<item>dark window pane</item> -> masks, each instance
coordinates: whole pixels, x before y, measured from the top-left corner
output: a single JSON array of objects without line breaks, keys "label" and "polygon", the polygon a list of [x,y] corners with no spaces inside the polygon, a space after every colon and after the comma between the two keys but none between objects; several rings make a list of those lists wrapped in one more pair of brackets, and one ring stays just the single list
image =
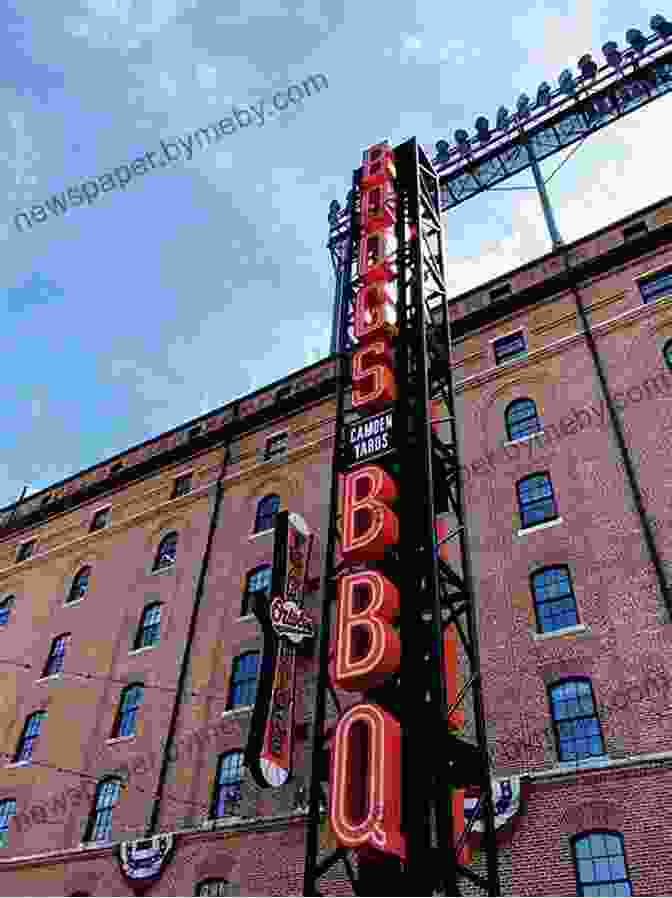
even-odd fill
[{"label": "dark window pane", "polygon": [[265,530],[273,529],[275,525],[275,518],[279,509],[280,501],[278,495],[270,494],[261,499],[257,507],[254,532],[261,532]]},{"label": "dark window pane", "polygon": [[672,293],[672,269],[655,274],[651,277],[639,282],[639,288],[642,298],[645,303],[651,302],[661,297]]},{"label": "dark window pane", "polygon": [[84,596],[88,590],[91,568],[87,566],[81,569],[77,574],[73,581],[67,602],[71,602],[76,601]]},{"label": "dark window pane", "polygon": [[31,759],[33,751],[34,745],[39,736],[42,721],[46,716],[46,712],[42,711],[34,712],[27,720],[14,758],[15,763]]},{"label": "dark window pane", "polygon": [[0,603],[0,627],[8,624],[14,601],[14,596],[9,596]]},{"label": "dark window pane", "polygon": [[508,361],[525,353],[526,351],[526,342],[522,330],[513,334],[495,340],[493,344],[496,364]]},{"label": "dark window pane", "polygon": [[271,565],[264,565],[248,573],[245,592],[243,598],[241,609],[241,617],[250,614],[254,609],[254,601],[257,596],[264,595],[268,597],[270,593],[272,570]]},{"label": "dark window pane", "polygon": [[93,519],[90,530],[95,531],[104,528],[107,524],[109,518],[110,508],[106,509],[103,509],[96,512]]},{"label": "dark window pane", "polygon": [[237,657],[233,663],[228,709],[233,709],[239,707],[245,707],[253,705],[256,697],[257,675],[259,656],[258,652],[251,652]]},{"label": "dark window pane", "polygon": [[580,895],[631,895],[631,888],[625,865],[622,838],[617,835],[599,832],[595,832],[578,837],[573,843],[574,857]]},{"label": "dark window pane", "polygon": [[508,439],[513,440],[518,439],[533,433],[537,432],[541,429],[535,402],[530,399],[521,399],[511,403],[506,412],[506,424]]},{"label": "dark window pane", "polygon": [[518,500],[522,527],[525,528],[557,517],[557,511],[551,485],[550,476],[545,472],[544,474],[535,474],[523,479],[517,484]]},{"label": "dark window pane", "polygon": [[33,553],[35,545],[35,540],[31,540],[21,544],[18,548],[16,561],[20,562],[29,558]]},{"label": "dark window pane", "polygon": [[192,474],[186,474],[176,479],[174,485],[172,497],[175,498],[189,493],[191,489],[192,478]]},{"label": "dark window pane", "polygon": [[176,533],[172,533],[167,535],[162,539],[158,549],[154,565],[154,570],[162,569],[173,565],[176,560],[176,550],[178,537]]}]

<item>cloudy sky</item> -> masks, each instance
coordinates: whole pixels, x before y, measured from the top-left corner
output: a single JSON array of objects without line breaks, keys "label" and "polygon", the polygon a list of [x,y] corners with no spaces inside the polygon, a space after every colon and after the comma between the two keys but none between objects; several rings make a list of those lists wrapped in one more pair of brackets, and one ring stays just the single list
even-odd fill
[{"label": "cloudy sky", "polygon": [[[4,214],[0,216],[3,309],[0,453],[0,505],[13,501],[25,484],[36,490],[327,355],[334,284],[326,244],[329,201],[343,201],[363,147],[387,138],[395,145],[414,135],[429,149],[485,113],[492,121],[500,103],[512,107],[522,90],[533,96],[540,81],[556,83],[558,74],[589,50],[601,61],[600,46],[635,25],[647,33],[651,14],[670,11],[631,2],[552,2],[464,5],[435,0],[370,4],[352,0],[246,0],[240,3],[203,0],[8,0],[0,12]],[[561,233],[568,241],[672,193],[667,134],[672,101],[668,96],[594,136],[549,184]],[[456,294],[549,250],[535,194],[501,191],[473,199],[446,217],[451,291]],[[124,190],[98,178],[177,138],[257,104],[318,72],[326,76],[329,86],[261,123],[239,128],[180,161],[134,173]],[[98,196],[59,214],[16,227],[16,214],[89,180],[102,184]],[[560,160],[556,156],[544,165],[548,174]]]}]

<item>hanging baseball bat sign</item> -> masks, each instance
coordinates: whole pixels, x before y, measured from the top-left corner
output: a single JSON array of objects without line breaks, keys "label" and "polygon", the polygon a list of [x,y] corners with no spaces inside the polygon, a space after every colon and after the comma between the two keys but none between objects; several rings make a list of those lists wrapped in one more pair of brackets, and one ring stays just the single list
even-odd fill
[{"label": "hanging baseball bat sign", "polygon": [[300,515],[283,511],[276,516],[274,551],[270,601],[265,597],[255,603],[254,611],[260,623],[264,637],[264,650],[256,698],[244,760],[256,782],[261,788],[282,786],[291,774],[294,734],[296,661],[296,643],[314,635],[313,623],[302,607],[304,589],[313,538],[306,523]]}]

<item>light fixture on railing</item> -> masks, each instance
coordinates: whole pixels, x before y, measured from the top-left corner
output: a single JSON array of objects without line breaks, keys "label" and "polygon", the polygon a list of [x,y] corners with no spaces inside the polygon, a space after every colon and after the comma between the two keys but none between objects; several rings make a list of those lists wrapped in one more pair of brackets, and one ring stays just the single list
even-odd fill
[{"label": "light fixture on railing", "polygon": [[650,26],[661,38],[666,39],[672,36],[672,24],[664,16],[657,14],[652,17],[650,21]]},{"label": "light fixture on railing", "polygon": [[491,133],[489,126],[489,122],[487,118],[483,116],[479,116],[475,122],[475,127],[478,140],[483,143],[487,142],[490,138]]},{"label": "light fixture on railing", "polygon": [[435,147],[437,155],[437,160],[442,161],[447,159],[449,155],[450,150],[450,146],[448,142],[444,140],[440,140],[436,142]]},{"label": "light fixture on railing", "polygon": [[519,97],[516,104],[518,118],[523,118],[527,117],[530,113],[530,99],[528,95],[523,92]]},{"label": "light fixture on railing", "polygon": [[603,44],[602,51],[608,64],[614,68],[620,68],[622,55],[615,41],[610,41]]},{"label": "light fixture on railing", "polygon": [[510,123],[509,118],[509,112],[507,108],[503,106],[500,106],[497,113],[496,125],[497,129],[504,130],[508,127]]},{"label": "light fixture on railing", "polygon": [[583,79],[594,79],[598,71],[598,67],[591,54],[585,54],[579,59],[578,64]]},{"label": "light fixture on railing", "polygon": [[560,75],[558,80],[560,91],[569,96],[573,95],[575,92],[574,78],[571,70],[565,69]]},{"label": "light fixture on railing", "polygon": [[550,102],[551,89],[549,84],[544,81],[539,85],[537,93],[536,102],[536,107],[548,106]]},{"label": "light fixture on railing", "polygon": [[454,133],[455,142],[460,153],[464,155],[469,152],[469,136],[467,131],[463,129],[457,129]]},{"label": "light fixture on railing", "polygon": [[627,42],[633,49],[637,53],[642,53],[647,44],[647,40],[640,29],[632,28],[627,30],[625,37]]}]

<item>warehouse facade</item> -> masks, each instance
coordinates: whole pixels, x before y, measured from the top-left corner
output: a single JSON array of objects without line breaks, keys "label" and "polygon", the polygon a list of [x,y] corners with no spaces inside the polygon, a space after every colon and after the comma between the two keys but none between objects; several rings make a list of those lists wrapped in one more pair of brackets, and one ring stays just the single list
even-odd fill
[{"label": "warehouse facade", "polygon": [[[134,894],[133,862],[158,865],[149,894],[300,894],[302,887],[306,801],[316,665],[314,654],[298,658],[294,774],[285,786],[261,790],[242,765],[263,646],[253,598],[268,591],[275,516],[284,508],[299,513],[319,537],[310,563],[306,608],[319,623],[321,573],[334,437],[335,358],[329,358],[0,511],[0,694],[0,870],[4,895]],[[671,671],[669,592],[672,522],[665,487],[672,478],[672,200],[666,200],[570,245],[566,264],[558,251],[451,301],[455,377],[468,522],[478,601],[483,685],[494,775],[501,876],[505,894],[654,894],[668,891],[672,882],[666,796],[672,794]],[[348,893],[344,880],[333,879],[333,894]],[[126,847],[153,831],[151,845]],[[587,336],[576,294],[591,326]]]}]

